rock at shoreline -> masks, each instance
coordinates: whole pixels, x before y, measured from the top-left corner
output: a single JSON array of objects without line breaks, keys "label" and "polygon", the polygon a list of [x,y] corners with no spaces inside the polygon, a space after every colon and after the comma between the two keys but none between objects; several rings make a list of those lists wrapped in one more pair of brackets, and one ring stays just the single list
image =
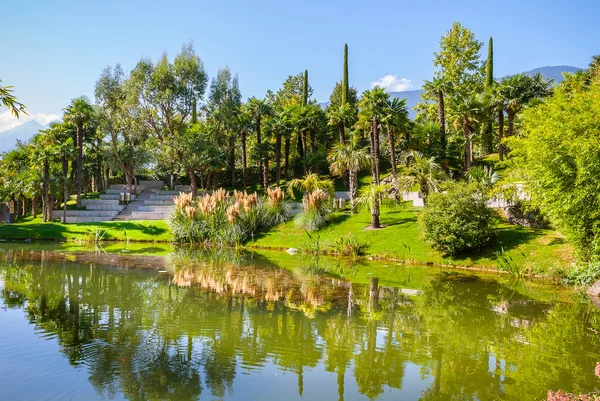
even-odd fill
[{"label": "rock at shoreline", "polygon": [[591,296],[596,297],[600,297],[600,280],[597,280],[587,291],[587,293]]}]

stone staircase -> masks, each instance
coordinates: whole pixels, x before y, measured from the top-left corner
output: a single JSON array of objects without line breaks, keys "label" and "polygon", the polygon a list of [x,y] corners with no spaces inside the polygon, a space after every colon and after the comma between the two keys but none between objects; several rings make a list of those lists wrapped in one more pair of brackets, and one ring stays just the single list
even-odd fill
[{"label": "stone staircase", "polygon": [[125,208],[112,220],[118,221],[121,220],[164,220],[169,219],[174,210],[174,198],[181,192],[186,192],[184,187],[181,191],[175,191],[152,189],[145,189]]},{"label": "stone staircase", "polygon": [[[82,204],[86,210],[66,210],[66,218],[63,219],[64,215],[64,210],[52,210],[52,219],[59,219],[64,222],[69,223],[110,221],[126,207],[120,204],[120,195],[123,191],[112,189],[108,189],[105,194],[101,194],[98,199],[83,199]],[[131,199],[135,200],[135,195],[131,194]]]}]

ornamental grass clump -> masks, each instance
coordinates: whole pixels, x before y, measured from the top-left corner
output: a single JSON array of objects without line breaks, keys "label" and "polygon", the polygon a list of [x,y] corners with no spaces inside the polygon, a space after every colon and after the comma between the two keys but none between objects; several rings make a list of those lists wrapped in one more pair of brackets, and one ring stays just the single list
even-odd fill
[{"label": "ornamental grass clump", "polygon": [[274,225],[289,220],[290,216],[282,190],[269,190],[269,195],[261,198],[255,193],[251,194],[236,191],[232,194],[221,188],[211,194],[207,194],[199,198],[193,198],[190,194],[182,193],[173,200],[176,207],[171,219],[170,224],[176,241],[187,243],[204,243],[214,245],[225,245],[230,246],[240,244],[252,237],[256,232],[270,228]]},{"label": "ornamental grass clump", "polygon": [[309,193],[305,198],[303,202],[304,209],[295,219],[296,224],[302,227],[308,232],[317,231],[326,225],[331,221],[332,214],[332,210],[327,199],[327,194],[320,188]]},{"label": "ornamental grass clump", "polygon": [[264,206],[265,218],[265,223],[270,226],[274,226],[285,222],[289,220],[291,216],[291,209],[289,204],[285,199],[285,193],[279,188],[272,189],[267,189],[266,203]]}]

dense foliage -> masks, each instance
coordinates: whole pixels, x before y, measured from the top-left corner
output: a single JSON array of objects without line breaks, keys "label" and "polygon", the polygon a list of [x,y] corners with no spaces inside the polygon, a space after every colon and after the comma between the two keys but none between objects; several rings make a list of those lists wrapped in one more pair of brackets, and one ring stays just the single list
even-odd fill
[{"label": "dense foliage", "polygon": [[557,91],[553,97],[542,104],[524,112],[522,136],[510,142],[515,168],[521,168],[526,177],[533,204],[541,209],[553,225],[568,237],[577,248],[584,260],[600,256],[600,103],[600,85],[595,84],[585,90],[573,92],[562,89]]},{"label": "dense foliage", "polygon": [[488,244],[493,237],[494,231],[494,211],[486,206],[487,197],[482,187],[476,183],[459,182],[450,184],[445,187],[443,192],[434,193],[429,196],[428,202],[420,216],[425,238],[434,248],[448,255],[453,255],[470,250],[477,250]]},{"label": "dense foliage", "polygon": [[176,208],[170,222],[176,241],[188,243],[209,243],[215,245],[237,245],[248,239],[261,229],[268,229],[274,225],[287,221],[291,216],[289,206],[285,200],[284,194],[279,188],[268,192],[267,196],[259,197],[256,193],[250,194],[234,191],[232,195],[224,189],[220,188],[211,194],[206,194],[198,198],[193,197],[191,193],[182,193],[175,199]]}]

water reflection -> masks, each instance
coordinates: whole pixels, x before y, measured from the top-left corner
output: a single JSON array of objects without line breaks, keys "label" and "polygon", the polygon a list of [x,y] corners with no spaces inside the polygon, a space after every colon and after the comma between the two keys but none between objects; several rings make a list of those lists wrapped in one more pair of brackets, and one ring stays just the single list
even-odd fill
[{"label": "water reflection", "polygon": [[[492,278],[420,268],[406,268],[390,273],[393,268],[371,265],[358,267],[332,260],[277,260],[278,254],[245,254],[213,250],[201,255],[185,249],[165,258],[13,251],[4,253],[0,269],[1,302],[8,308],[24,311],[40,337],[58,342],[60,351],[75,369],[85,369],[97,395],[131,400],[262,399],[328,399],[517,400],[542,398],[549,389],[563,388],[576,392],[590,391],[599,386],[593,372],[600,348],[600,315],[589,302],[565,301],[565,293],[535,283],[514,285]],[[19,359],[36,351],[28,340],[17,337],[17,328],[4,324],[0,313],[1,330],[14,330],[11,351],[0,362],[0,372],[8,372]],[[31,389],[30,378],[13,377],[2,387],[15,392]],[[53,399],[65,398],[47,388],[43,393]]]}]

